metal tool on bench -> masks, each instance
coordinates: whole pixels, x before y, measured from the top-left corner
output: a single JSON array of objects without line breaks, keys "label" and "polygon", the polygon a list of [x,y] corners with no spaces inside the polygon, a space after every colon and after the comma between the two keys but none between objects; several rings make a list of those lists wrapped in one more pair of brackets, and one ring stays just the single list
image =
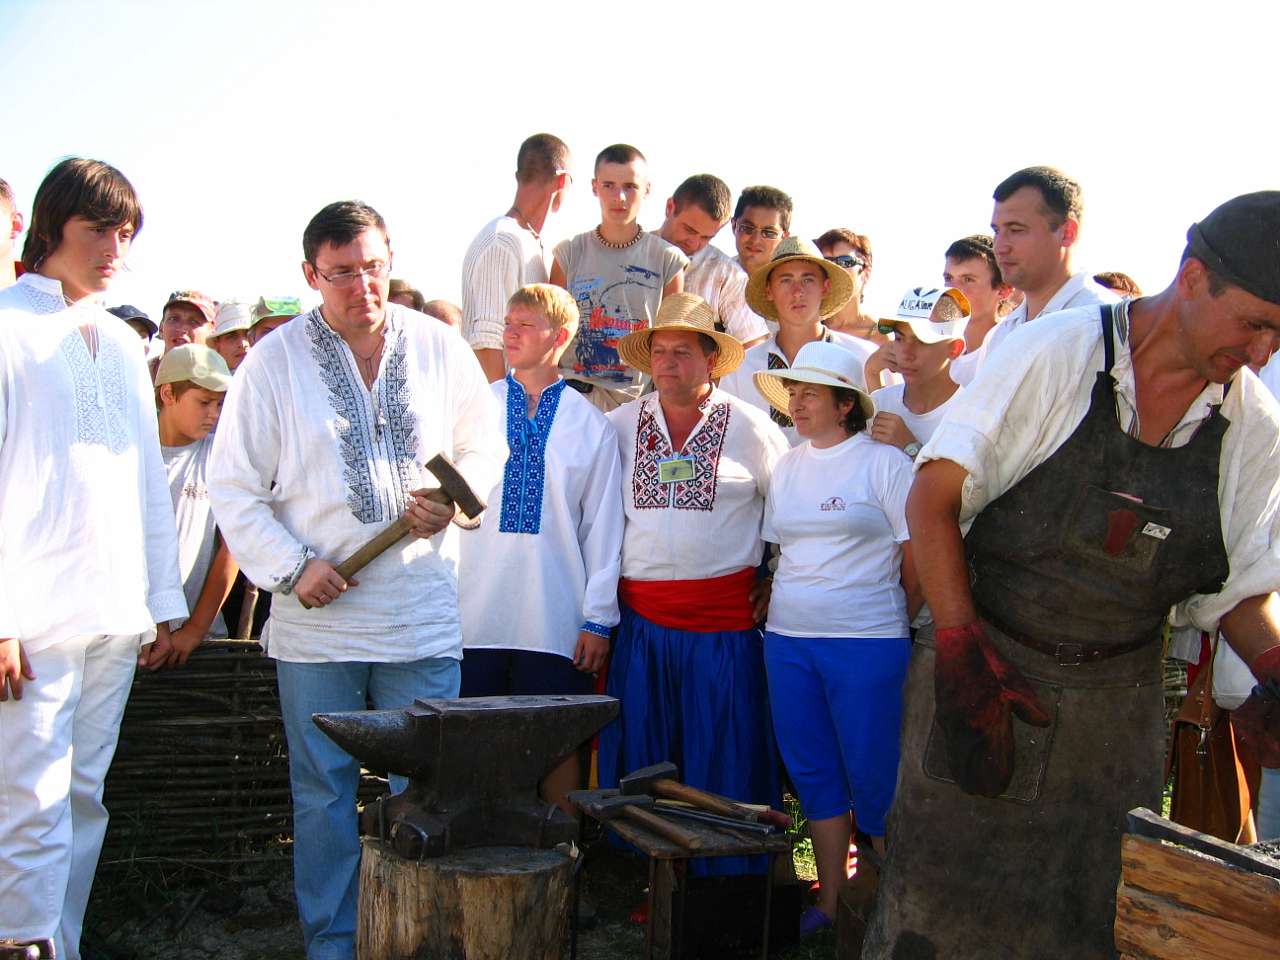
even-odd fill
[{"label": "metal tool on bench", "polygon": [[792,827],[792,819],[784,813],[767,808],[760,810],[681,783],[677,766],[669,761],[639,769],[620,779],[619,786],[622,795],[648,795],[685,802],[720,816],[755,822],[767,823],[785,829]]},{"label": "metal tool on bench", "polygon": [[668,840],[687,850],[698,850],[702,845],[702,838],[652,812],[655,799],[645,795],[619,795],[584,801],[584,808],[590,816],[602,821],[625,818],[639,826]]},{"label": "metal tool on bench", "polygon": [[578,838],[578,821],[536,795],[540,778],[618,714],[619,702],[610,696],[495,696],[463,699],[420,699],[405,709],[315,715],[312,720],[341,747],[365,764],[410,778],[405,791],[366,805],[360,819],[362,833],[389,840],[399,855],[411,859],[440,856],[453,849],[482,846],[527,846],[548,848]]},{"label": "metal tool on bench", "polygon": [[[426,493],[428,498],[447,506],[455,505],[467,521],[454,521],[467,530],[479,526],[479,517],[486,507],[486,503],[477,496],[449,458],[441,453],[431,458],[425,465],[425,469],[435,476],[441,487]],[[336,566],[335,570],[345,580],[350,580],[358,571],[410,534],[409,524],[402,515]],[[300,601],[305,608],[311,608],[305,601]]]},{"label": "metal tool on bench", "polygon": [[723,816],[716,814],[675,801],[655,802],[653,810],[662,815],[723,828],[743,831],[763,835],[772,835],[779,832],[779,828],[773,824]]}]

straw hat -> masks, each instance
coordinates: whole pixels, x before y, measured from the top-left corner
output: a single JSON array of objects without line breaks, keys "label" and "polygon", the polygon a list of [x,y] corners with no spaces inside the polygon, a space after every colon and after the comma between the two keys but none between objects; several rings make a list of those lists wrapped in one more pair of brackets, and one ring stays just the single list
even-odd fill
[{"label": "straw hat", "polygon": [[617,353],[626,364],[646,374],[651,374],[650,342],[652,334],[662,330],[688,331],[709,336],[716,342],[719,352],[717,362],[709,373],[712,379],[723,377],[738,367],[743,359],[745,351],[741,343],[732,336],[715,329],[716,313],[702,298],[690,293],[680,292],[667,297],[661,302],[651,328],[635,331],[618,340]]},{"label": "straw hat", "polygon": [[770,262],[759,267],[751,273],[746,292],[746,300],[751,309],[759,315],[775,322],[780,321],[775,303],[766,297],[766,288],[770,274],[777,267],[786,262],[799,260],[811,263],[823,270],[831,285],[820,306],[820,316],[825,319],[839,312],[853,296],[853,285],[849,274],[840,266],[824,258],[816,246],[809,240],[798,237],[786,237],[779,243]]},{"label": "straw hat", "polygon": [[887,325],[907,324],[919,341],[929,344],[952,340],[962,340],[970,315],[970,304],[963,292],[955,288],[938,288],[916,287],[907,291],[901,298],[895,317],[882,319],[879,323]]},{"label": "straw hat", "polygon": [[868,421],[875,415],[875,408],[871,397],[857,385],[862,379],[862,362],[858,355],[832,342],[816,341],[805,344],[797,353],[794,364],[788,369],[756,372],[753,377],[756,387],[774,409],[789,416],[789,401],[787,382],[801,382],[819,384],[854,391],[860,410]]}]

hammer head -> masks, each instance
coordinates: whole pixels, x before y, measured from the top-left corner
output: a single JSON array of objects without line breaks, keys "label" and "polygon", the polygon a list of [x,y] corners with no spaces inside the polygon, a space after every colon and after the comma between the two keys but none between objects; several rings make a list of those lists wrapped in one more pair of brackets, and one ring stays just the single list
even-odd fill
[{"label": "hammer head", "polygon": [[677,766],[670,762],[662,762],[635,771],[619,779],[619,787],[622,794],[627,795],[640,795],[653,793],[651,787],[656,780],[679,780],[679,771]]},{"label": "hammer head", "polygon": [[424,467],[433,474],[439,482],[441,489],[466,517],[474,520],[484,511],[486,504],[477,496],[449,458],[442,453],[433,456]]},{"label": "hammer head", "polygon": [[601,820],[611,820],[624,816],[627,807],[637,807],[650,810],[654,805],[654,800],[651,796],[643,795],[617,795],[597,799],[587,802],[586,809],[591,816]]}]

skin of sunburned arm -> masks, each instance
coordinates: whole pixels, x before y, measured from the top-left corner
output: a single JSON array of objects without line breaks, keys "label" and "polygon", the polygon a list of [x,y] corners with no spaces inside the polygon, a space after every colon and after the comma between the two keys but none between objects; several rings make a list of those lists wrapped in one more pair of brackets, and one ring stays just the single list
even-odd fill
[{"label": "skin of sunburned arm", "polygon": [[[958,519],[966,471],[959,465],[949,460],[935,460],[924,464],[917,473],[907,500],[906,513],[912,542],[929,543],[929,549],[912,558],[924,601],[929,604],[937,628],[960,627],[978,620],[968,581],[968,571]],[[907,559],[904,552],[904,572]]]},{"label": "skin of sunburned arm", "polygon": [[684,272],[682,269],[663,289],[663,298],[667,297],[673,294],[683,292],[684,286]]},{"label": "skin of sunburned arm", "polygon": [[561,287],[567,289],[567,280],[564,269],[557,259],[553,261],[549,278],[551,283]]},{"label": "skin of sunburned arm", "polygon": [[190,655],[206,636],[213,621],[230,591],[239,569],[224,542],[219,542],[200,594],[190,618],[183,626],[171,634],[172,654],[166,665],[173,666],[185,664]]},{"label": "skin of sunburned arm", "polygon": [[1246,664],[1252,664],[1257,657],[1267,650],[1280,644],[1280,599],[1273,593],[1249,598],[1242,601],[1221,619],[1220,628],[1229,643]]},{"label": "skin of sunburned arm", "polygon": [[501,380],[505,377],[506,371],[505,363],[502,351],[497,349],[483,348],[474,351],[487,380],[491,383]]}]

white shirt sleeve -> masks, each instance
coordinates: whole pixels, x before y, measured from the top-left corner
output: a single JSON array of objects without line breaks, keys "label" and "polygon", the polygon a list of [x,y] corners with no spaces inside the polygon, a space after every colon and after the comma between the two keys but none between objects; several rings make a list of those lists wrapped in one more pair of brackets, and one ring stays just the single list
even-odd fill
[{"label": "white shirt sleeve", "polygon": [[[19,623],[8,594],[6,578],[0,576],[0,640],[19,636]],[[0,449],[2,449],[8,432],[8,397],[10,386],[7,364],[0,367]],[[0,535],[0,557],[5,549],[2,535]]]},{"label": "white shirt sleeve", "polygon": [[453,450],[451,459],[474,491],[489,491],[498,483],[509,452],[507,445],[501,408],[473,352],[455,339],[449,342],[448,368],[451,393],[454,399],[452,430]]},{"label": "white shirt sleeve", "polygon": [[611,628],[619,622],[620,616],[617,595],[617,588],[620,571],[624,518],[621,484],[621,464],[616,430],[609,423],[585,485],[578,533],[586,574],[583,613],[583,622]]},{"label": "white shirt sleeve", "polygon": [[148,584],[146,603],[153,622],[160,623],[175,619],[185,618],[188,614],[179,565],[177,530],[172,500],[160,446],[156,411],[153,400],[153,388],[145,363],[139,355],[134,366],[136,396],[142,412],[140,419],[140,455],[144,472],[144,501],[143,505],[145,557]]},{"label": "white shirt sleeve", "polygon": [[901,543],[911,540],[906,520],[905,508],[913,477],[912,463],[904,454],[897,456],[897,448],[891,448],[894,455],[882,457],[872,476],[875,493],[893,532],[894,542]]},{"label": "white shirt sleeve", "polygon": [[502,338],[507,301],[518,288],[521,274],[519,249],[513,249],[499,233],[493,237],[486,248],[475,261],[468,275],[463,278],[463,295],[469,326],[464,332],[465,338],[473,350],[486,349],[502,350]]}]

